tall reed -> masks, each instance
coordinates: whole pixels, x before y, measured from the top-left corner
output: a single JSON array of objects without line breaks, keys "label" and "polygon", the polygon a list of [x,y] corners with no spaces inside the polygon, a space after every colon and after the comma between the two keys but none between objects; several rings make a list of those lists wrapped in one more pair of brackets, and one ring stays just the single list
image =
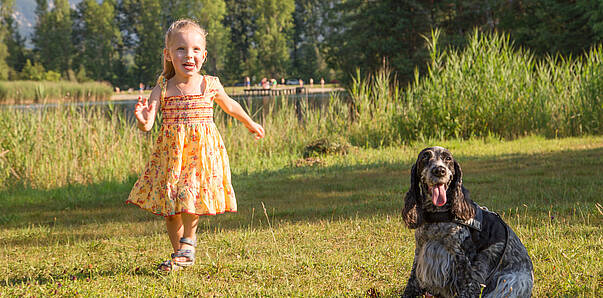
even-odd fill
[{"label": "tall reed", "polygon": [[423,77],[416,76],[416,81],[403,93],[404,103],[395,122],[400,139],[449,138],[496,135],[507,139],[529,134],[542,134],[548,136],[569,136],[585,134],[600,134],[603,117],[601,98],[603,91],[603,68],[601,64],[603,53],[602,46],[595,47],[584,57],[576,58],[550,57],[538,62],[528,50],[514,49],[507,35],[493,34],[481,34],[476,31],[470,36],[468,46],[462,50],[440,51],[437,46],[439,32],[435,31],[429,41],[432,60],[427,75]]},{"label": "tall reed", "polygon": [[49,101],[57,102],[70,101],[89,101],[108,100],[113,93],[112,87],[108,83],[92,82],[81,83],[65,81],[54,82],[42,81],[0,81],[0,103],[9,104],[38,103],[43,103]]}]

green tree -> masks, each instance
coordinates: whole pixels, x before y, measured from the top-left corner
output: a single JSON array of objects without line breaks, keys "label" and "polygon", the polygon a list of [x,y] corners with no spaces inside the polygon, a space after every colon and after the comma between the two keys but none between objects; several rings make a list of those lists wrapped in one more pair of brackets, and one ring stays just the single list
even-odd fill
[{"label": "green tree", "polygon": [[115,20],[115,2],[111,0],[104,0],[101,5],[95,0],[83,0],[77,7],[74,36],[76,36],[79,62],[84,68],[88,77],[95,80],[103,80],[116,83],[119,78],[116,72],[116,62],[120,60],[120,56],[117,50],[122,47],[122,43],[121,34]]},{"label": "green tree", "polygon": [[401,80],[408,80],[412,78],[415,65],[423,63],[426,58],[425,43],[420,35],[429,32],[431,23],[430,18],[431,13],[426,4],[416,1],[385,0],[376,2],[360,0],[348,0],[336,4],[330,16],[330,26],[332,30],[328,35],[325,49],[328,63],[333,69],[341,69],[345,75],[342,79],[349,80],[349,74],[353,74],[357,68],[363,72],[372,73],[383,65],[384,61],[394,68]]},{"label": "green tree", "polygon": [[252,38],[256,28],[254,23],[252,22],[253,8],[249,1],[225,0],[226,6],[228,11],[223,20],[224,26],[229,29],[230,35],[229,45],[226,51],[226,65],[224,70],[226,80],[230,82],[242,81],[245,76],[254,76],[249,67],[253,62],[250,53]]},{"label": "green tree", "polygon": [[255,8],[253,16],[255,23],[256,30],[253,36],[253,40],[252,47],[255,51],[249,53],[256,56],[255,74],[272,78],[285,77],[289,62],[289,57],[288,38],[287,34],[292,27],[293,23],[292,15],[294,10],[294,0],[253,0],[251,5]]},{"label": "green tree", "polygon": [[4,80],[8,79],[9,67],[6,60],[9,56],[9,52],[7,47],[5,43],[10,35],[9,29],[7,21],[12,18],[11,13],[13,10],[14,2],[11,0],[0,0],[0,80]]},{"label": "green tree", "polygon": [[329,29],[327,22],[328,18],[328,12],[335,1],[305,0],[297,0],[295,3],[295,10],[293,16],[293,20],[294,26],[292,35],[291,68],[290,73],[297,77],[316,79],[322,77],[329,79],[333,75],[327,65],[321,45],[321,41],[325,38],[326,34]]},{"label": "green tree", "polygon": [[208,52],[207,60],[204,66],[206,72],[213,75],[223,75],[225,68],[225,63],[228,44],[229,30],[225,27],[223,23],[226,13],[226,3],[222,0],[198,0],[193,3],[197,6],[193,8],[190,17],[198,21],[201,26],[208,31],[206,48]]},{"label": "green tree", "polygon": [[72,31],[71,9],[67,0],[55,0],[53,9],[48,12],[48,4],[47,0],[37,0],[36,14],[38,19],[36,24],[33,38],[34,50],[39,60],[46,69],[56,71],[66,76],[71,67],[73,49],[71,37]]},{"label": "green tree", "polygon": [[130,64],[132,73],[132,80],[135,82],[141,82],[148,86],[154,85],[156,80],[162,69],[162,59],[164,44],[164,35],[167,25],[172,18],[166,15],[166,9],[160,0],[123,0],[120,7],[121,13],[121,28],[125,31],[124,35],[129,39],[126,44],[135,47],[132,54],[133,58]]},{"label": "green tree", "polygon": [[510,33],[511,37],[518,45],[530,48],[539,54],[553,54],[560,53],[564,55],[581,55],[596,42],[600,42],[603,37],[603,4],[599,1],[582,0],[572,1],[542,0],[524,0],[501,4],[499,28],[504,31]]}]

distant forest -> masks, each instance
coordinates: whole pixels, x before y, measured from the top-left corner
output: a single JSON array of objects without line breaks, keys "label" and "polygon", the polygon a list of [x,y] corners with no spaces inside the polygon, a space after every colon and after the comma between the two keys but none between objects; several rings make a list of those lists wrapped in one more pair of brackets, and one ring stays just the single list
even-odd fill
[{"label": "distant forest", "polygon": [[580,56],[592,46],[603,41],[603,1],[591,0],[562,1],[558,0],[428,0],[217,0],[83,0],[73,9],[66,0],[36,0],[35,12],[37,19],[32,38],[33,49],[25,48],[25,38],[19,34],[13,17],[14,0],[0,0],[0,80],[37,80],[106,81],[123,89],[137,86],[140,82],[152,86],[161,70],[161,57],[164,44],[164,32],[172,21],[182,18],[193,18],[208,31],[207,41],[208,59],[204,68],[205,73],[219,76],[226,84],[241,82],[246,75],[256,82],[263,78],[295,78],[347,82],[358,68],[363,73],[373,72],[386,63],[395,71],[400,82],[412,80],[415,69],[423,72],[429,54],[425,39],[435,27],[442,31],[439,46],[465,47],[467,34],[474,30],[503,32],[512,40],[515,46],[529,49],[538,57],[549,55]]}]

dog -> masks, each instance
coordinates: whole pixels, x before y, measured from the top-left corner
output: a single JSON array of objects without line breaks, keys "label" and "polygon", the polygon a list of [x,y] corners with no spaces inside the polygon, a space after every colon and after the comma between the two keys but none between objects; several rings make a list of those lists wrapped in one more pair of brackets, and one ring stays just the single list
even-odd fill
[{"label": "dog", "polygon": [[410,229],[415,229],[415,239],[416,245],[412,269],[402,297],[432,296],[439,297],[531,297],[534,277],[532,262],[525,247],[515,233],[497,214],[479,206],[470,199],[468,190],[462,185],[462,173],[460,165],[454,159],[449,150],[441,147],[430,147],[421,151],[411,171],[411,185],[404,199],[403,220]]}]

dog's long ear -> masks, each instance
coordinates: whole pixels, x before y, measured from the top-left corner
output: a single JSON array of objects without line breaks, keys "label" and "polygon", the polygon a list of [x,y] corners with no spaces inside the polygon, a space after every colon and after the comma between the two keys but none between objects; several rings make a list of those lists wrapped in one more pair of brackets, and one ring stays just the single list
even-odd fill
[{"label": "dog's long ear", "polygon": [[475,211],[471,204],[470,199],[464,195],[463,191],[462,180],[462,171],[457,161],[454,161],[454,167],[455,173],[453,179],[450,186],[448,190],[449,194],[452,204],[452,213],[458,218],[463,220],[467,220],[474,217]]},{"label": "dog's long ear", "polygon": [[423,219],[423,214],[420,202],[421,196],[419,184],[419,180],[416,163],[412,166],[411,175],[411,184],[409,189],[405,196],[404,205],[403,212],[402,210],[403,219],[409,228],[413,229],[418,227],[422,223]]}]

